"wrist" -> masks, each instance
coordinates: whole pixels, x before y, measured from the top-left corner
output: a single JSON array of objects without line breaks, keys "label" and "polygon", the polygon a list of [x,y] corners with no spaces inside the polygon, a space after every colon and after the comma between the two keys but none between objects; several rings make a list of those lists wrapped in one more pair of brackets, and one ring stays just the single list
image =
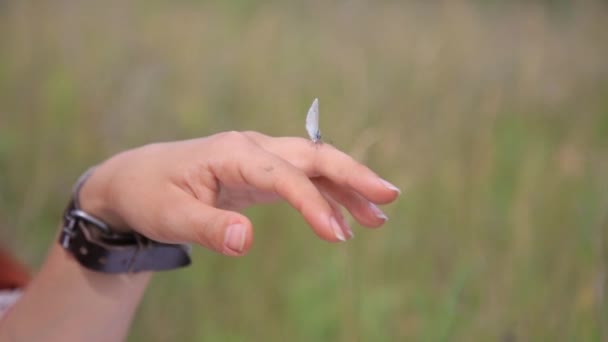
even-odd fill
[{"label": "wrist", "polygon": [[103,166],[97,169],[93,168],[84,173],[79,179],[74,187],[71,199],[64,213],[63,228],[59,238],[60,243],[64,249],[70,252],[81,265],[91,270],[104,273],[118,273],[169,270],[190,265],[189,246],[163,243],[152,240],[131,229],[118,230],[114,227],[126,227],[117,224],[118,220],[111,220],[115,217],[108,208],[108,201],[103,201],[107,192],[103,187],[109,183],[110,177],[104,178]]},{"label": "wrist", "polygon": [[78,197],[78,204],[79,208],[101,220],[111,227],[114,232],[121,233],[126,233],[134,231],[126,222],[124,222],[113,207],[111,199],[111,179],[113,163],[107,161],[88,171],[89,175],[78,192],[79,193],[74,195]]}]

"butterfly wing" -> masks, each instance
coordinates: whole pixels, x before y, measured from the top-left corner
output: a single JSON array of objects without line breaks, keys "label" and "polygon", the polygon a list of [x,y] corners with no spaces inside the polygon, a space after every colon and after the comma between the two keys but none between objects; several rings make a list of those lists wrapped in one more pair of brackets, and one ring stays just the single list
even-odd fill
[{"label": "butterfly wing", "polygon": [[306,122],[306,129],[311,140],[316,143],[320,140],[319,119],[319,113],[318,100],[316,97],[307,113]]}]

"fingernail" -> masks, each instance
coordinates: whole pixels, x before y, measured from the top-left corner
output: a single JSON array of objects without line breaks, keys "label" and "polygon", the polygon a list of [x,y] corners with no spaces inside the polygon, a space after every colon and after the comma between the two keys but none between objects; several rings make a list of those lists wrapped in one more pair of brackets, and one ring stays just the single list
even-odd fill
[{"label": "fingernail", "polygon": [[246,232],[245,226],[241,224],[233,224],[228,227],[226,231],[224,243],[224,247],[230,251],[237,254],[242,254],[245,242]]},{"label": "fingernail", "polygon": [[401,194],[401,190],[394,185],[385,180],[381,179],[380,180],[380,181],[383,185],[384,186],[389,189],[398,193],[399,194]]},{"label": "fingernail", "polygon": [[330,225],[337,239],[338,239],[341,241],[346,241],[346,239],[342,230],[339,224],[335,218],[336,217],[331,216],[330,219]]},{"label": "fingernail", "polygon": [[343,233],[345,234],[347,240],[349,240],[353,238],[354,236],[354,234],[350,226],[346,220],[344,216],[340,216],[340,221]]},{"label": "fingernail", "polygon": [[386,216],[387,215],[373,203],[369,203],[370,208],[376,217],[381,219],[385,221],[388,221],[389,218]]}]

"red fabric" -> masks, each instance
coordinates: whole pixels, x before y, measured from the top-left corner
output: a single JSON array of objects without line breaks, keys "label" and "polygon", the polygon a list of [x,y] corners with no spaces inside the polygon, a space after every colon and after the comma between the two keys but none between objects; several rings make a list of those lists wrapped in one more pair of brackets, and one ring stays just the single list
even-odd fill
[{"label": "red fabric", "polygon": [[6,251],[0,248],[0,289],[23,288],[29,282],[30,278],[29,272],[25,266],[18,262]]}]

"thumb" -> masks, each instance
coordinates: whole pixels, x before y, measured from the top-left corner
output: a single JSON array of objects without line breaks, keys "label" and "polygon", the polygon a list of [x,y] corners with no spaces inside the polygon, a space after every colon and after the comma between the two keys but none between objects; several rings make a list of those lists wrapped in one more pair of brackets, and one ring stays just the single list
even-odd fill
[{"label": "thumb", "polygon": [[253,238],[252,225],[248,218],[241,214],[236,212],[215,208],[204,203],[184,192],[179,191],[173,196],[169,196],[170,205],[169,213],[171,225],[164,229],[171,229],[171,235],[177,240],[186,241],[198,244],[223,254],[231,256],[242,256],[250,249]]}]

